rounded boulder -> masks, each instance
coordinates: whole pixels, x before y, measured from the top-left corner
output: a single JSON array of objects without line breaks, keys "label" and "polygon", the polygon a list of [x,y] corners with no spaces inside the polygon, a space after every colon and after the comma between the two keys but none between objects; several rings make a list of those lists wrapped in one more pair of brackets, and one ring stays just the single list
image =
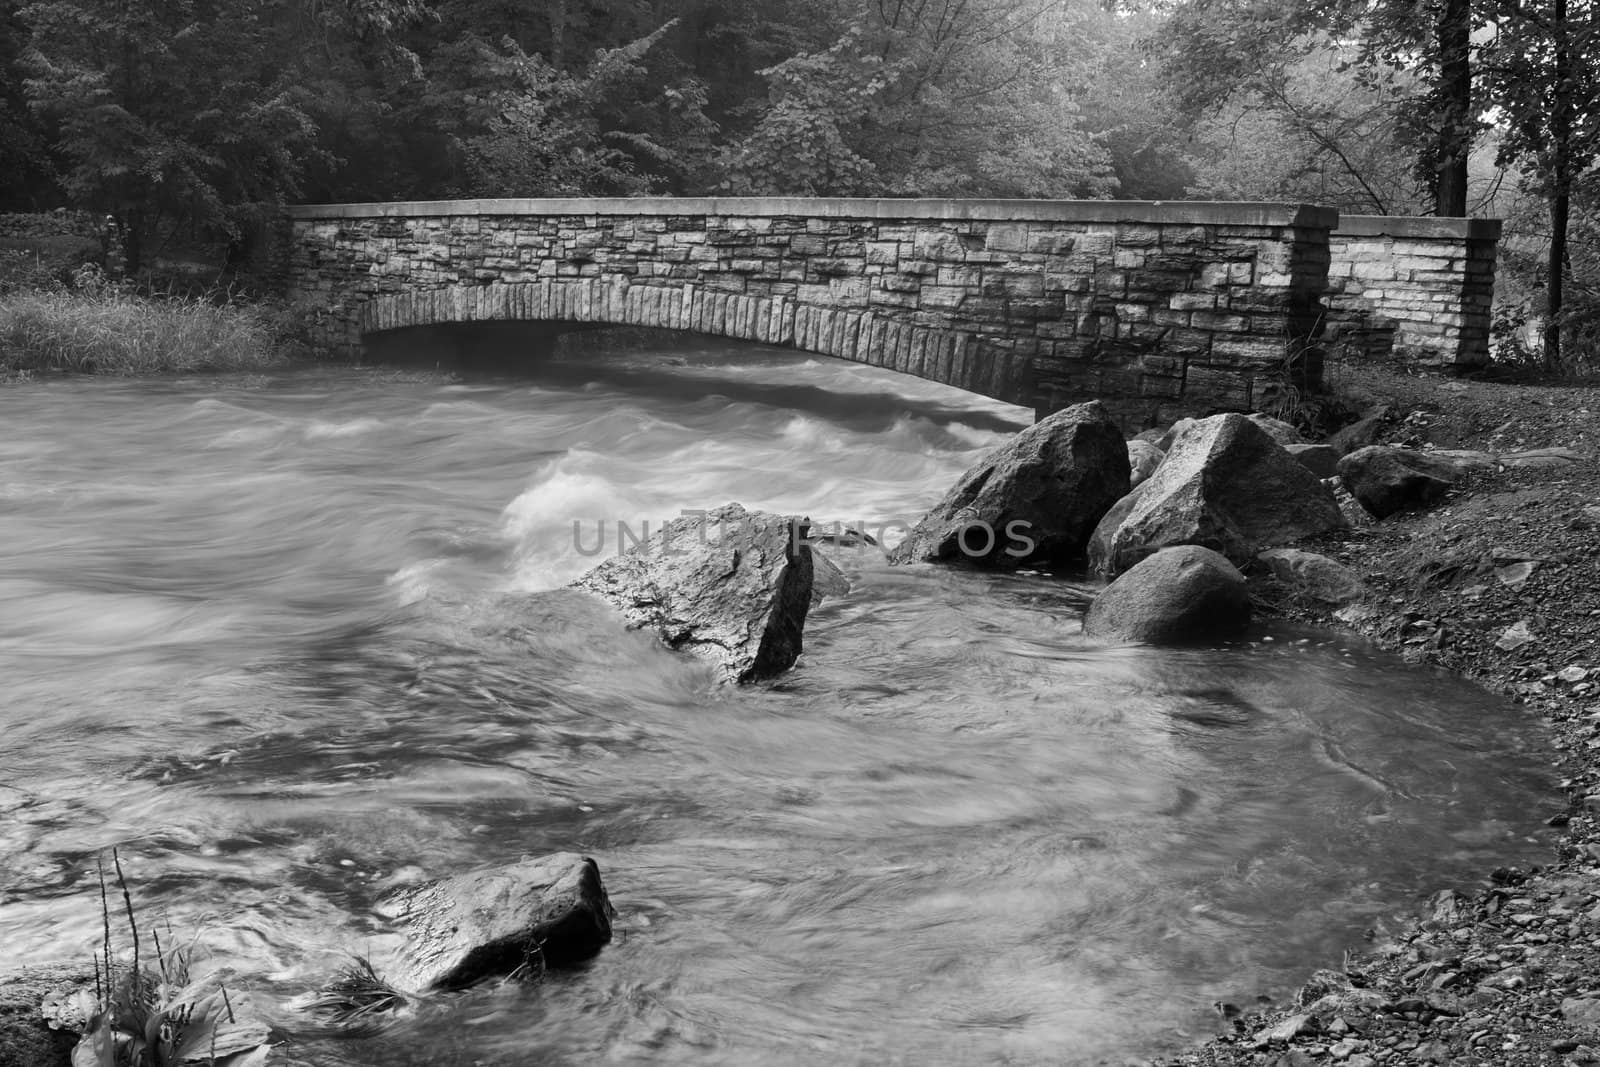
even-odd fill
[{"label": "rounded boulder", "polygon": [[1186,545],[1163,549],[1145,558],[1116,579],[1096,597],[1085,618],[1084,633],[1091,638],[1153,644],[1200,641],[1231,636],[1243,629],[1250,620],[1250,600],[1244,576],[1220,553],[1200,546]]}]

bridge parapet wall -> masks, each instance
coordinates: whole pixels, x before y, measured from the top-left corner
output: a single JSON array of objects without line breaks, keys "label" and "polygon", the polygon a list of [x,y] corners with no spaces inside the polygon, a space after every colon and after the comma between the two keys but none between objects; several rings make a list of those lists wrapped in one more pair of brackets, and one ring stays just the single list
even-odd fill
[{"label": "bridge parapet wall", "polygon": [[1322,319],[1334,210],[1303,205],[1040,201],[741,199],[504,200],[290,208],[289,292],[322,308],[321,342],[354,352],[367,332],[443,322],[520,319],[654,326],[745,338],[883,366],[1045,411],[1090,398],[1106,399],[1133,428],[1183,414],[1260,406],[1287,380],[1320,374],[1314,335]]},{"label": "bridge parapet wall", "polygon": [[1331,355],[1363,361],[1392,361],[1416,368],[1452,371],[1467,370],[1488,363],[1495,262],[1501,222],[1495,219],[1357,216],[1344,216],[1330,239],[1331,260],[1325,342]]}]

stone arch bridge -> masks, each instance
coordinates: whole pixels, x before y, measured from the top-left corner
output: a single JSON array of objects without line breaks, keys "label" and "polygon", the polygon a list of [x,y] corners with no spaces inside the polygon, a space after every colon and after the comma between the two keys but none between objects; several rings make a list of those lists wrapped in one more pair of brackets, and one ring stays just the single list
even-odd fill
[{"label": "stone arch bridge", "polygon": [[1046,412],[1087,398],[1103,398],[1131,424],[1147,424],[1185,414],[1261,407],[1318,383],[1324,347],[1347,333],[1368,356],[1375,349],[1453,368],[1487,359],[1488,295],[1498,224],[1464,220],[1345,220],[1329,208],[1292,204],[1156,202],[642,198],[498,200],[290,207],[281,267],[288,296],[311,307],[318,344],[353,356],[371,334],[417,326],[494,321],[621,325],[682,330],[765,343],[886,367]]}]

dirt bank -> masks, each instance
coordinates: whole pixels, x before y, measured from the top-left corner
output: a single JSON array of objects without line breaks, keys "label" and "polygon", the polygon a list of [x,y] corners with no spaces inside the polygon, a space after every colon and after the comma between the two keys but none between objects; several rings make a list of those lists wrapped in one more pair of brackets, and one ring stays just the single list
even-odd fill
[{"label": "dirt bank", "polygon": [[1380,442],[1508,454],[1559,446],[1579,454],[1496,463],[1472,474],[1441,505],[1303,546],[1338,559],[1368,578],[1368,594],[1361,603],[1337,610],[1298,599],[1266,578],[1256,581],[1258,603],[1266,611],[1361,633],[1412,660],[1459,672],[1545,718],[1559,752],[1566,805],[1549,819],[1563,835],[1549,865],[1533,871],[1488,870],[1476,893],[1436,895],[1406,934],[1381,946],[1355,946],[1345,972],[1320,973],[1293,1005],[1262,1015],[1219,1014],[1219,1028],[1232,1031],[1202,1048],[1158,1062],[1171,1065],[1432,1064],[1600,1064],[1600,612],[1600,428],[1600,389],[1465,382],[1363,373],[1338,379],[1370,405],[1387,404]]}]

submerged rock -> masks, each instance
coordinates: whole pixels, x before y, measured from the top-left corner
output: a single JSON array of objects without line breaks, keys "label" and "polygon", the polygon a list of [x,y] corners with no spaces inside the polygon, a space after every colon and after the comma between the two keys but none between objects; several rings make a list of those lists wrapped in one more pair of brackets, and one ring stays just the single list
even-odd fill
[{"label": "submerged rock", "polygon": [[523,966],[561,966],[590,958],[611,940],[613,912],[593,859],[572,853],[559,853],[506,866],[457,876],[405,890],[381,901],[375,910],[398,925],[406,938],[402,948],[380,971],[397,988],[415,993],[462,988],[484,978],[509,974]]},{"label": "submerged rock", "polygon": [[1244,577],[1225,557],[1209,549],[1191,545],[1163,549],[1146,558],[1102,590],[1091,605],[1085,619],[1084,634],[1093,638],[1148,643],[1159,643],[1226,637],[1242,629],[1250,619],[1250,600]]},{"label": "submerged rock", "polygon": [[1278,546],[1345,525],[1334,498],[1313,473],[1295,459],[1252,420],[1232,413],[1193,422],[1181,429],[1160,468],[1141,488],[1116,529],[1095,531],[1097,570],[1107,576],[1118,574],[1162,548],[1183,544],[1210,546],[1240,564],[1248,561],[1262,548]]},{"label": "submerged rock", "polygon": [[983,567],[1008,567],[1080,557],[1090,534],[1104,512],[1129,489],[1129,453],[1116,423],[1097,401],[1060,410],[1018,434],[967,471],[938,504],[923,517],[890,556],[891,563],[963,561]]},{"label": "submerged rock", "polygon": [[1368,446],[1346,455],[1339,461],[1339,477],[1363,507],[1375,517],[1381,519],[1400,511],[1427,506],[1443,498],[1459,479],[1461,471],[1453,462],[1416,451],[1384,446]]},{"label": "submerged rock", "polygon": [[631,552],[609,559],[573,583],[573,587],[595,594],[621,610],[631,628],[652,628],[669,647],[690,652],[713,663],[722,680],[743,683],[771,677],[790,668],[802,650],[803,627],[813,596],[813,554],[805,542],[806,520],[749,511],[735,503],[711,511],[674,520]]}]

